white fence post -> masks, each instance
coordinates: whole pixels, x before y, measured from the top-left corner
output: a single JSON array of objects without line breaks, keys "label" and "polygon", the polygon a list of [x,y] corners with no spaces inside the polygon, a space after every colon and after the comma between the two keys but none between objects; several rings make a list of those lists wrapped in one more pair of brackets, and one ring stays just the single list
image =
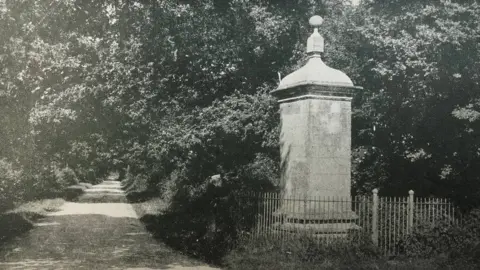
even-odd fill
[{"label": "white fence post", "polygon": [[375,245],[378,246],[378,237],[379,239],[378,230],[378,210],[379,206],[378,199],[378,189],[374,189],[373,192],[373,198],[372,217],[372,240]]},{"label": "white fence post", "polygon": [[412,190],[409,191],[408,208],[408,222],[407,231],[408,233],[412,233],[413,229],[414,208],[414,191]]}]

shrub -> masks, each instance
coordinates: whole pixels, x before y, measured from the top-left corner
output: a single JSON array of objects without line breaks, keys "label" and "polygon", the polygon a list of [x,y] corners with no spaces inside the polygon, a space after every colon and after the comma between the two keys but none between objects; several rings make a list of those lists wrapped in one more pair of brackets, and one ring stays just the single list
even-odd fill
[{"label": "shrub", "polygon": [[29,230],[33,228],[33,223],[29,220],[23,215],[19,213],[7,213],[0,215],[0,242],[20,234]]},{"label": "shrub", "polygon": [[76,199],[76,198],[84,193],[86,189],[86,187],[81,185],[74,185],[67,187],[65,190],[65,199],[71,201]]},{"label": "shrub", "polygon": [[78,185],[81,186],[82,186],[88,189],[91,188],[92,188],[93,185],[91,183],[79,182]]},{"label": "shrub", "polygon": [[23,199],[30,200],[44,198],[49,198],[62,197],[67,187],[78,184],[79,180],[74,170],[69,167],[59,167],[57,162],[42,164],[36,168],[36,172],[32,174],[23,181],[21,188],[24,192]]},{"label": "shrub", "polygon": [[125,173],[124,178],[121,182],[122,186],[125,190],[130,188],[134,183],[134,177],[132,173],[131,172],[130,166],[128,166]]},{"label": "shrub", "polygon": [[95,171],[96,170],[90,169],[88,169],[86,176],[86,182],[94,184],[98,184],[102,182],[101,176],[100,178]]},{"label": "shrub", "polygon": [[475,209],[468,214],[463,220],[461,224],[453,224],[448,221],[422,224],[416,227],[411,235],[408,236],[404,244],[405,251],[407,256],[414,257],[427,258],[436,256],[440,256],[448,258],[447,263],[455,264],[461,261],[476,264],[480,264],[480,209]]},{"label": "shrub", "polygon": [[36,174],[31,176],[28,180],[26,180],[22,189],[26,191],[28,190],[31,191],[25,194],[24,199],[29,200],[33,200],[39,198],[52,198],[62,194],[64,188],[59,185],[55,176],[55,170],[50,166],[43,166],[39,168]]},{"label": "shrub", "polygon": [[178,190],[177,189],[178,184],[180,179],[179,174],[181,173],[179,169],[177,169],[170,173],[170,174],[166,179],[166,180],[157,184],[157,189],[159,192],[159,196],[166,202],[170,203],[173,199]]},{"label": "shrub", "polygon": [[6,212],[7,213],[0,214],[0,242],[19,235],[33,228],[33,222],[48,215],[48,213],[60,210],[65,201],[61,199],[44,199],[40,200],[37,200],[24,203],[13,209]]},{"label": "shrub", "polygon": [[94,169],[85,168],[81,166],[77,165],[74,170],[77,176],[79,182],[83,182],[93,184],[99,184],[102,180],[102,178],[98,176]]},{"label": "shrub", "polygon": [[132,202],[140,202],[145,201],[153,197],[158,196],[156,189],[149,186],[149,177],[145,174],[139,174],[134,177],[130,181],[124,188],[127,198]]},{"label": "shrub", "polygon": [[60,168],[61,169],[56,168],[54,174],[55,172],[56,181],[61,189],[65,188],[69,186],[78,184],[79,180],[76,174],[71,168],[67,166],[68,167]]},{"label": "shrub", "polygon": [[0,212],[2,212],[12,207],[13,207],[13,202],[17,200],[22,195],[18,191],[19,187],[22,185],[23,177],[22,171],[14,168],[13,165],[4,159],[0,159]]},{"label": "shrub", "polygon": [[125,190],[127,193],[134,192],[141,192],[146,190],[148,186],[148,176],[144,174],[138,174],[134,176],[133,175],[131,182],[127,184],[129,185],[127,186],[125,186]]},{"label": "shrub", "polygon": [[250,205],[242,205],[232,194],[228,188],[208,186],[201,190],[190,190],[188,187],[176,193],[168,208],[164,213],[157,215],[144,215],[141,220],[154,235],[173,247],[179,249],[192,255],[206,260],[212,262],[217,262],[235,246],[239,237],[239,233],[243,230],[248,228],[247,222],[251,212]]},{"label": "shrub", "polygon": [[66,201],[62,199],[57,198],[53,199],[43,199],[31,201],[21,204],[13,209],[6,213],[18,213],[24,215],[28,219],[32,221],[45,216],[49,213],[59,211],[61,207]]}]

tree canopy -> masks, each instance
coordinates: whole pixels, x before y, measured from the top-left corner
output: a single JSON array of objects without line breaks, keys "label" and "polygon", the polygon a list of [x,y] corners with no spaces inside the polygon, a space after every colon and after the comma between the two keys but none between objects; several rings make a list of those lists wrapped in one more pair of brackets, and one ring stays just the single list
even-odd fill
[{"label": "tree canopy", "polygon": [[278,132],[279,121],[276,102],[268,93],[278,85],[278,74],[284,76],[302,64],[306,42],[309,33],[308,18],[315,13],[324,16],[325,22],[320,29],[326,40],[325,61],[331,66],[344,71],[365,90],[357,92],[354,101],[353,136],[354,192],[369,194],[374,187],[389,195],[405,195],[410,188],[420,195],[450,196],[466,206],[479,205],[480,180],[475,166],[480,156],[480,142],[477,135],[480,111],[479,80],[480,8],[477,1],[365,1],[356,7],[339,0],[298,0],[294,1],[244,0],[157,1],[153,0],[63,1],[6,0],[7,10],[0,13],[0,192],[0,202],[6,206],[8,201],[46,195],[67,185],[63,172],[72,171],[81,181],[90,181],[112,170],[120,170],[134,176],[138,187],[163,196],[194,198],[203,194],[212,175],[221,174],[230,189],[275,189],[279,173]]}]

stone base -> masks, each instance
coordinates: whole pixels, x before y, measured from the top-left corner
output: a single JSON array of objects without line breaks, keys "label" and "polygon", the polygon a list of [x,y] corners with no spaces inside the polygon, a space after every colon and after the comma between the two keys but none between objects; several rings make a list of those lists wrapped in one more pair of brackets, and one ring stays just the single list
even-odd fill
[{"label": "stone base", "polygon": [[293,234],[313,236],[323,238],[332,238],[345,237],[349,234],[347,233],[358,230],[362,228],[353,223],[334,223],[312,224],[308,224],[293,223],[288,222],[284,223],[279,223],[273,224],[273,230],[280,231]]},{"label": "stone base", "polygon": [[273,215],[281,218],[284,222],[293,223],[298,223],[303,224],[303,223],[320,225],[326,223],[348,223],[354,221],[358,219],[358,215],[354,212],[350,210],[340,211],[334,211],[322,212],[316,211],[301,213],[289,212],[281,209],[276,211]]},{"label": "stone base", "polygon": [[341,210],[333,209],[327,212],[321,211],[307,211],[303,213],[285,211],[285,209],[280,209],[273,214],[278,217],[280,222],[273,224],[273,229],[284,233],[313,236],[317,238],[326,238],[330,239],[335,238],[343,238],[348,236],[349,232],[357,231],[361,228],[354,223],[358,219],[358,215],[354,212],[350,210]]}]

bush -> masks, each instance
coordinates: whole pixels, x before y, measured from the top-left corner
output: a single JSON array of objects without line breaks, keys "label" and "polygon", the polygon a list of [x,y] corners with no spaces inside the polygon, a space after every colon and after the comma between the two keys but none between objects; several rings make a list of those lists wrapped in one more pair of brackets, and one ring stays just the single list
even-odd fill
[{"label": "bush", "polygon": [[79,180],[76,174],[72,169],[67,166],[68,167],[60,168],[61,169],[56,168],[54,174],[55,172],[56,181],[60,187],[61,189],[65,188],[69,186],[75,185],[79,183]]},{"label": "bush", "polygon": [[23,194],[18,192],[24,180],[23,175],[21,170],[16,170],[13,165],[4,159],[0,159],[0,213],[14,206],[14,202],[19,199]]},{"label": "bush", "polygon": [[72,201],[76,199],[81,195],[84,193],[87,188],[85,186],[79,185],[74,185],[70,186],[65,189],[65,199],[68,200]]},{"label": "bush", "polygon": [[[268,87],[262,87],[261,92],[251,95],[237,93],[217,101],[205,108],[196,108],[194,113],[190,113],[180,116],[176,124],[159,129],[159,133],[152,132],[152,137],[146,150],[148,156],[152,161],[139,163],[133,152],[129,162],[131,169],[127,169],[122,185],[127,192],[129,201],[149,198],[145,191],[154,192],[169,204],[169,212],[161,216],[145,218],[144,222],[153,224],[149,228],[154,231],[167,243],[189,253],[215,262],[235,246],[240,231],[248,229],[252,222],[246,207],[240,207],[235,199],[230,195],[234,192],[247,190],[268,191],[279,181],[278,119],[279,115],[275,106],[277,102],[268,92]],[[222,175],[222,184],[218,187],[212,187],[210,181],[212,175]],[[149,171],[150,175],[138,176],[140,172]],[[143,150],[134,152],[143,154]],[[157,163],[149,166],[145,163]]]},{"label": "bush", "polygon": [[172,172],[170,174],[166,179],[166,180],[157,184],[157,189],[160,197],[166,202],[170,203],[173,199],[178,190],[177,189],[180,180],[179,176],[181,172],[178,168]]},{"label": "bush", "polygon": [[19,206],[0,215],[0,242],[19,235],[33,228],[33,222],[48,215],[50,212],[59,211],[64,203],[65,201],[61,199],[42,199],[28,202],[20,205]]},{"label": "bush", "polygon": [[[172,202],[165,202],[169,207],[164,213],[157,215],[146,215],[141,218],[147,229],[164,242],[175,248],[199,258],[212,262],[217,262],[232,249],[234,248],[239,238],[239,234],[242,230],[247,229],[252,225],[249,213],[252,213],[249,205],[241,204],[232,194],[228,188],[208,186],[205,190],[199,190],[193,191],[186,188],[178,192],[174,197]],[[251,222],[248,226],[247,221]]]},{"label": "bush", "polygon": [[122,179],[121,184],[124,190],[126,190],[130,188],[134,183],[134,179],[135,180],[133,175],[131,172],[130,166],[128,166],[125,172],[123,180]]},{"label": "bush", "polygon": [[93,187],[93,185],[89,183],[81,182],[79,182],[78,185],[81,186],[82,186],[88,189]]},{"label": "bush", "polygon": [[33,223],[29,220],[23,215],[19,213],[7,213],[0,215],[0,242],[3,242],[5,240],[18,235],[27,231],[33,228]]},{"label": "bush", "polygon": [[87,180],[86,182],[94,184],[99,184],[103,181],[102,179],[102,175],[98,175],[100,174],[95,171],[96,170],[90,169],[88,171],[87,177],[88,175]]},{"label": "bush", "polygon": [[82,166],[77,165],[74,170],[77,176],[79,182],[83,182],[93,184],[98,184],[102,182],[102,178],[98,176],[95,170],[82,167]]},{"label": "bush", "polygon": [[67,187],[79,184],[79,179],[74,170],[69,167],[59,167],[57,162],[51,162],[53,163],[40,164],[36,169],[35,173],[24,180],[21,189],[25,192],[23,195],[23,199],[27,200],[31,200],[43,198],[48,198],[63,197]]},{"label": "bush", "polygon": [[414,231],[406,240],[404,244],[405,251],[407,256],[411,257],[430,258],[436,256],[447,258],[447,264],[455,264],[461,261],[463,266],[465,263],[480,264],[480,209],[476,209],[472,211],[463,219],[461,224],[453,224],[447,221],[427,224],[422,224],[416,227]]},{"label": "bush", "polygon": [[147,190],[148,184],[148,176],[144,174],[139,174],[132,177],[131,183],[130,181],[128,184],[128,186],[125,186],[125,191],[128,193],[126,194],[133,192],[142,192]]}]

